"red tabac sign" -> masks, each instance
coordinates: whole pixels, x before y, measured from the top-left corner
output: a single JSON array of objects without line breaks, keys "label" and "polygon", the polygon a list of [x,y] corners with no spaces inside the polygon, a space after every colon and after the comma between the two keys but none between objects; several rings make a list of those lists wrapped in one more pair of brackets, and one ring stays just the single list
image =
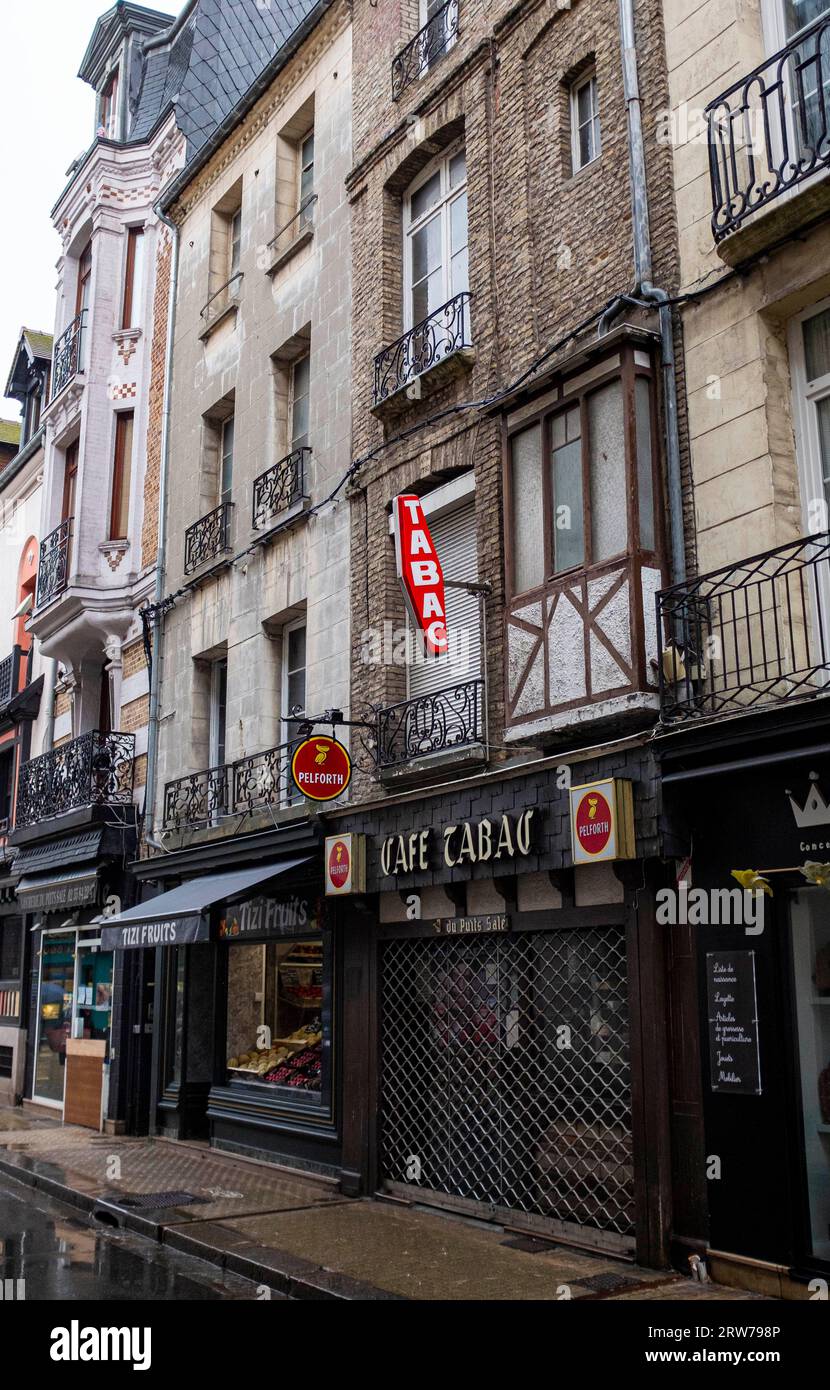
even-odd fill
[{"label": "red tabac sign", "polygon": [[314,736],[300,743],[292,758],[292,776],[297,789],[305,796],[316,801],[328,801],[336,799],[347,789],[351,776],[351,760],[345,747],[333,738],[325,736]]},{"label": "red tabac sign", "polygon": [[446,623],[446,609],[443,573],[438,555],[425,518],[421,501],[417,496],[401,495],[394,499],[393,511],[397,572],[412,620],[423,634],[428,653],[438,656],[446,653],[449,645]]}]

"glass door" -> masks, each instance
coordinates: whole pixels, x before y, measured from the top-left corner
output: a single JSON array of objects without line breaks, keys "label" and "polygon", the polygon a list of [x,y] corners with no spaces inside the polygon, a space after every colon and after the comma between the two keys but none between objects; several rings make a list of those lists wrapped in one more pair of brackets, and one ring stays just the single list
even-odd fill
[{"label": "glass door", "polygon": [[36,1051],[33,1098],[57,1106],[63,1104],[66,1060],[66,1041],[70,1034],[74,996],[76,932],[62,933],[44,933],[41,939],[39,992],[38,997],[38,1035]]},{"label": "glass door", "polygon": [[88,942],[78,944],[76,956],[77,965],[72,1015],[71,1037],[79,1039],[109,1040],[112,1000],[113,953],[101,952],[99,943]]},{"label": "glass door", "polygon": [[791,912],[793,963],[807,1197],[809,1216],[808,1253],[821,1260],[830,1261],[830,898],[820,889],[800,891],[795,895]]}]

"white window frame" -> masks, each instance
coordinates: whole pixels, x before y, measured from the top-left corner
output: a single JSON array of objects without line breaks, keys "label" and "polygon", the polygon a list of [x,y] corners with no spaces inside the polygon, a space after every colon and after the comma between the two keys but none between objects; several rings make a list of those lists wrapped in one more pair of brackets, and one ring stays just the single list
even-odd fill
[{"label": "white window frame", "polygon": [[[308,629],[306,615],[283,626],[282,638],[280,696],[282,713],[285,718],[292,714],[288,702],[289,672],[289,649],[290,633],[303,628],[306,634],[306,660],[303,668],[306,706],[308,691]],[[304,799],[293,783],[290,770],[291,759],[289,756],[282,804],[284,808],[302,803]],[[286,723],[284,727],[285,731],[285,741],[291,743],[298,738],[299,725]]]},{"label": "white window frame", "polygon": [[[228,279],[230,283],[241,271],[243,222],[242,217],[242,207],[241,205],[228,216],[228,242],[229,270]],[[235,229],[238,225],[239,232],[238,241],[235,235]]]},{"label": "white window frame", "polygon": [[[429,0],[419,0],[419,32],[423,30],[429,22]],[[457,32],[447,33],[445,24],[445,35],[446,39],[444,48],[441,53],[436,54],[433,65],[454,47],[458,37]],[[422,62],[421,76],[425,75],[430,69],[429,60]],[[444,8],[448,0],[441,0],[439,10]]]},{"label": "white window frame", "polygon": [[308,351],[304,352],[290,363],[289,378],[288,441],[289,446],[288,452],[293,453],[297,447],[306,447],[295,444],[295,411],[297,399],[303,399],[297,395],[296,386],[296,375],[299,364],[303,362],[308,362],[308,385],[306,395],[308,417],[307,422],[306,438],[310,440],[311,371],[311,354],[310,347]]},{"label": "white window frame", "polygon": [[[316,147],[316,130],[313,123],[297,143],[297,208],[301,213],[305,201],[313,198],[315,187]],[[310,138],[314,143],[310,164],[303,164],[303,149]],[[303,176],[307,168],[310,168],[312,178],[311,189],[304,195],[302,190]],[[310,219],[303,218],[303,225],[305,221]]]},{"label": "white window frame", "polygon": [[[587,168],[599,158],[602,152],[602,138],[598,96],[598,86],[596,69],[593,65],[570,85],[570,107],[572,162],[572,173],[576,174]],[[591,128],[592,132],[593,154],[583,162],[580,148],[579,95],[587,86],[592,94]]]},{"label": "white window frame", "polygon": [[[469,210],[468,206],[467,241],[468,265],[467,283],[462,289],[451,291],[449,281],[451,257],[451,219],[450,210],[454,202],[468,191],[468,181],[466,173],[463,181],[452,189],[449,184],[451,160],[466,148],[463,139],[456,142],[447,150],[430,162],[407,189],[403,201],[403,237],[404,303],[403,328],[405,333],[417,326],[413,314],[412,294],[413,290],[411,240],[418,231],[436,216],[441,216],[443,290],[441,304],[446,304],[457,294],[469,291]],[[441,174],[441,196],[438,202],[413,223],[411,214],[412,198],[434,175],[438,170]]]},{"label": "white window frame", "polygon": [[[220,505],[224,502],[230,502],[233,488],[233,476],[235,461],[235,409],[227,417],[220,422],[219,435],[219,469],[218,488]],[[233,429],[233,436],[229,456],[226,452],[225,444],[227,430],[230,425]],[[225,477],[225,461],[228,456],[230,460],[230,487],[226,488],[223,486]]]},{"label": "white window frame", "polygon": [[[209,721],[209,746],[208,767],[211,769],[225,765],[227,759],[227,682],[228,664],[227,655],[214,659],[210,664]],[[224,730],[225,756],[220,762],[219,755],[219,675],[221,666],[225,666],[225,726]]]},{"label": "white window frame", "polygon": [[[791,376],[791,394],[796,450],[796,461],[802,508],[802,532],[805,537],[828,528],[828,508],[830,504],[830,480],[826,488],[824,483],[816,406],[819,401],[830,398],[830,372],[813,381],[808,381],[803,332],[805,322],[830,308],[830,298],[826,298],[802,311],[790,320],[787,331]],[[817,587],[817,601],[824,620],[824,642],[830,648],[830,577],[825,566],[813,567],[813,581]],[[816,526],[810,504],[816,501],[822,502],[822,525]]]}]

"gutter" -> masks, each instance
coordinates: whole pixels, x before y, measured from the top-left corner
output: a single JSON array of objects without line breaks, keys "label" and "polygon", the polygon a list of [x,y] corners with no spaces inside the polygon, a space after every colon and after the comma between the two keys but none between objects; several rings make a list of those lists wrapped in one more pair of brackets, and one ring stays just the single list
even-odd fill
[{"label": "gutter", "polygon": [[166,215],[159,200],[153,209],[160,221],[170,229],[172,240],[170,282],[167,326],[160,465],[157,550],[152,623],[152,656],[150,674],[147,762],[145,789],[145,839],[151,840],[154,828],[158,750],[159,716],[162,652],[162,617],[161,606],[164,592],[167,510],[167,486],[169,470],[173,350],[179,266],[180,241],[178,228]]},{"label": "gutter", "polygon": [[[646,163],[638,73],[638,63],[633,0],[619,0],[619,11],[623,75],[629,139],[629,163],[634,241],[635,296],[657,306],[659,314],[663,374],[669,511],[671,527],[671,557],[672,585],[683,582],[686,576],[680,448],[673,319],[669,293],[651,283],[653,275],[650,223],[646,176]],[[604,320],[599,331],[604,331]]]},{"label": "gutter", "polygon": [[204,145],[167,188],[158,205],[165,211],[169,210],[195,176],[208,162],[238,124],[245,117],[278,74],[337,0],[320,0],[277,52],[259,76],[232,108]]}]

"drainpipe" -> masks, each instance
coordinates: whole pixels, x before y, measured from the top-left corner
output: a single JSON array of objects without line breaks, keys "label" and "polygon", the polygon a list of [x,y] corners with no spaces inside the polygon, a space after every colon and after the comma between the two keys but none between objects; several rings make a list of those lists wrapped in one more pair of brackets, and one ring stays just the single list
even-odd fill
[{"label": "drainpipe", "polygon": [[673,584],[682,582],[686,575],[683,523],[683,507],[674,338],[672,312],[667,292],[652,283],[652,253],[646,175],[645,149],[643,135],[633,0],[619,0],[619,9],[624,90],[627,113],[633,230],[634,236],[635,296],[658,306],[661,338],[661,362],[663,374],[669,509],[671,525],[671,563]]},{"label": "drainpipe", "polygon": [[154,210],[161,223],[168,227],[172,236],[171,265],[166,346],[159,488],[158,536],[154,596],[154,608],[149,703],[147,763],[145,790],[145,838],[150,840],[154,832],[161,673],[161,638],[162,620],[158,610],[164,595],[165,561],[165,542],[167,507],[167,486],[169,466],[172,371],[176,303],[179,268],[179,230],[157,202]]}]

